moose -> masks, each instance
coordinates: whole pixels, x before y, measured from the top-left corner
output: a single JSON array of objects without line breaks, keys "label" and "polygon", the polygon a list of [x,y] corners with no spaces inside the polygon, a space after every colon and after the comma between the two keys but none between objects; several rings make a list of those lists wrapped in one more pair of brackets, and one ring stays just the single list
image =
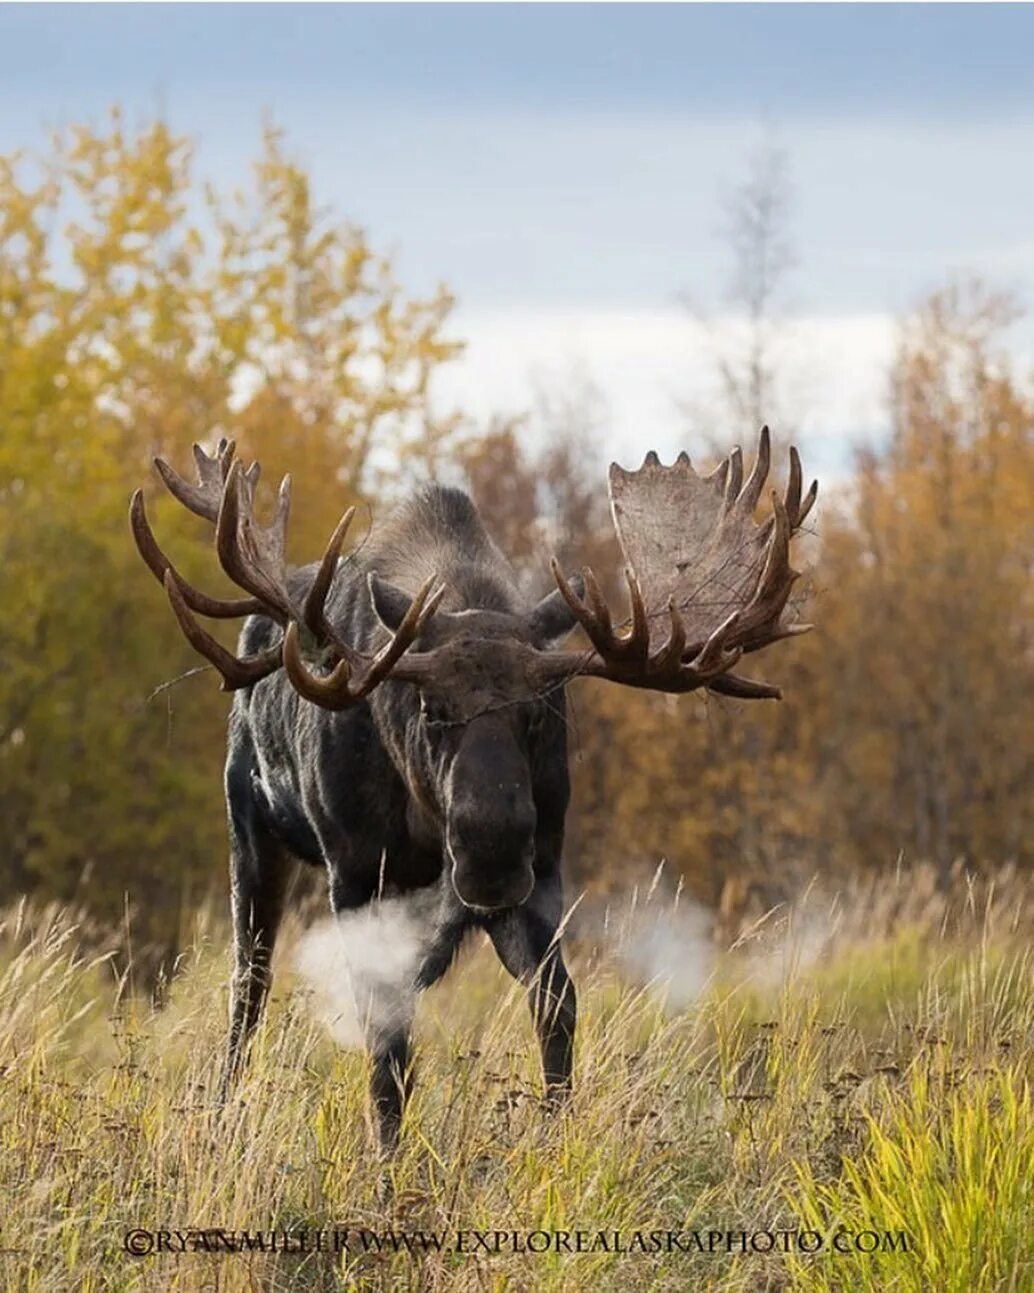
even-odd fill
[{"label": "moose", "polygon": [[[140,555],[161,584],[186,640],[222,675],[222,690],[232,692],[225,771],[235,953],[222,1099],[228,1096],[263,1008],[292,859],[326,869],[332,913],[346,913],[386,895],[425,895],[428,928],[414,989],[425,989],[445,974],[466,934],[484,929],[507,971],[526,986],[540,1047],[548,1105],[561,1103],[570,1087],[577,1001],[558,938],[563,914],[561,863],[569,790],[564,687],[583,675],[670,694],[699,690],[745,700],[780,697],[779,687],[731,672],[740,658],[810,628],[789,617],[790,543],[816,500],[817,482],[803,495],[799,454],[791,447],[788,483],[765,520],[755,520],[770,465],[770,438],[764,427],[749,476],[737,448],[711,474],[699,475],[684,452],[668,467],[651,451],[638,471],[609,468],[610,507],[625,565],[630,615],[616,622],[591,568],[567,577],[552,558],[555,589],[535,605],[526,604],[514,572],[464,491],[431,484],[397,507],[360,547],[341,554],[356,509],[347,509],[317,563],[289,569],[285,556],[291,477],[283,478],[273,521],[263,526],[254,513],[259,464],[244,468],[232,441],[221,440],[212,455],[195,444],[196,484],[155,459],[163,484],[184,507],[213,524],[218,563],[244,596],[219,600],[188,584],[161,550],[147,517],[142,490],[133,495],[129,521]],[[396,1144],[411,1077],[407,1020],[369,1031],[371,1091],[381,1145],[389,1152]],[[207,631],[198,618],[245,619],[235,655]],[[586,645],[566,650],[562,643],[578,627]]]}]

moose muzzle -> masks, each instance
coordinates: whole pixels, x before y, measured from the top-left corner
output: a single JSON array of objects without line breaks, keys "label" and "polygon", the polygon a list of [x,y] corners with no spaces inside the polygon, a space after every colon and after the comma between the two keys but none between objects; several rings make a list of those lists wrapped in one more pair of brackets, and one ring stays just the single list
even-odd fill
[{"label": "moose muzzle", "polygon": [[451,770],[447,816],[446,849],[454,890],[464,906],[486,912],[518,906],[527,900],[534,886],[534,874],[536,814],[526,753],[506,723],[484,719],[470,723]]}]

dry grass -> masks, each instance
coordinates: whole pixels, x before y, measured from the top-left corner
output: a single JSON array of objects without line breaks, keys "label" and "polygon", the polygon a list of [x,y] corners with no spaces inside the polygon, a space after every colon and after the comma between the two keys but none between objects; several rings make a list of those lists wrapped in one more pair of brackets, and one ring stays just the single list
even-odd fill
[{"label": "dry grass", "polygon": [[[9,1289],[658,1289],[928,1289],[942,1292],[1034,1288],[1034,1110],[1031,1099],[1034,993],[1029,948],[1029,891],[1020,876],[965,890],[950,921],[936,902],[921,912],[899,899],[922,888],[912,873],[852,901],[840,923],[797,910],[775,948],[758,936],[718,960],[699,999],[676,1010],[659,988],[628,983],[612,953],[575,948],[581,1007],[576,1094],[568,1114],[549,1119],[540,1106],[537,1060],[522,996],[481,946],[420,1004],[417,1083],[399,1155],[386,1167],[373,1152],[363,1055],[338,1051],[315,1028],[286,966],[240,1093],[219,1120],[212,1107],[213,1081],[223,1040],[227,958],[222,933],[202,926],[159,1011],[118,985],[109,959],[81,954],[76,928],[58,912],[10,913],[0,936],[0,1102],[3,1285]],[[136,1259],[124,1251],[123,1234],[136,1228],[180,1232],[189,1249],[202,1244],[191,1230],[308,1231],[352,1231],[349,1254],[166,1253]],[[490,1253],[360,1251],[362,1230],[442,1233],[453,1248],[456,1232],[572,1232],[596,1252]],[[821,1233],[824,1248],[812,1256],[778,1235],[774,1253],[738,1252],[739,1231]],[[832,1240],[841,1227],[880,1245],[904,1232],[909,1251],[835,1252]],[[679,1232],[688,1251],[655,1251],[669,1231]],[[635,1249],[621,1254],[600,1250],[599,1231]]]}]

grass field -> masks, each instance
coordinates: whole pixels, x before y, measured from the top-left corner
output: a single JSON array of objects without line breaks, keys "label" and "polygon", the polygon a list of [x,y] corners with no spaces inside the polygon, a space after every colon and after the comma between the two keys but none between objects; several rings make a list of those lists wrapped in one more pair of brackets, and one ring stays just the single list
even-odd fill
[{"label": "grass field", "polygon": [[[59,911],[9,911],[0,934],[0,1114],[4,1289],[489,1289],[493,1290],[928,1289],[943,1293],[1034,1289],[1034,979],[1029,948],[1034,897],[1012,874],[944,896],[916,872],[851,891],[833,912],[773,919],[707,966],[706,982],[693,998],[629,976],[620,920],[598,945],[579,940],[570,955],[581,995],[576,1092],[568,1113],[549,1118],[539,1104],[539,1067],[523,996],[479,944],[418,1007],[416,1087],[398,1156],[386,1166],[374,1152],[363,1055],[338,1049],[316,1025],[291,970],[291,930],[284,942],[273,1006],[240,1091],[219,1119],[211,1099],[225,1030],[227,954],[223,930],[203,919],[159,1010],[117,980],[106,952],[86,952],[81,931]],[[215,1231],[289,1232],[297,1252],[229,1251]],[[636,912],[640,932],[654,917],[648,903]]]}]

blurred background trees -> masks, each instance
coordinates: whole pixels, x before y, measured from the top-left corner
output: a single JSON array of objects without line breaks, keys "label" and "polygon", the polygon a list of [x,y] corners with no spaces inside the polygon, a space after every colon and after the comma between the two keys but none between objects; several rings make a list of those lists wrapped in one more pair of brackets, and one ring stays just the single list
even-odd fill
[{"label": "blurred background trees", "polygon": [[[71,129],[43,156],[0,159],[0,901],[26,891],[88,904],[100,919],[116,920],[128,901],[147,936],[174,946],[184,914],[209,892],[223,894],[225,844],[220,780],[226,703],[208,672],[174,681],[197,665],[127,535],[126,504],[156,451],[184,466],[192,440],[233,435],[274,481],[290,467],[298,479],[293,555],[308,560],[348,501],[385,505],[408,481],[434,474],[465,482],[532,594],[546,589],[550,550],[569,568],[591,563],[620,605],[619,566],[595,440],[604,413],[597,392],[577,386],[541,397],[524,419],[474,427],[433,401],[434,372],[456,352],[447,292],[419,301],[404,293],[363,232],[324,218],[277,131],[266,130],[249,192],[224,194],[199,184],[190,147],[161,124],[130,133],[116,113],[102,130]],[[1032,863],[1034,395],[1003,357],[1014,303],[974,283],[937,292],[905,324],[889,385],[893,433],[883,448],[860,455],[851,481],[821,498],[817,532],[803,541],[815,634],[765,655],[763,674],[787,687],[782,705],[654,696],[584,683],[572,687],[571,745],[576,786],[568,862],[575,888],[621,890],[651,874],[662,857],[699,897],[717,906],[754,884],[764,900],[785,896],[815,873],[886,865],[901,851],[946,869],[955,861]],[[731,223],[751,329],[745,356],[720,358],[725,423],[748,443],[756,430],[731,409],[753,407],[774,384],[771,291],[792,255],[782,227],[783,175],[772,159],[735,197]],[[150,510],[188,577],[220,589],[206,530],[152,492]]]},{"label": "blurred background trees", "polygon": [[905,326],[892,377],[893,434],[885,452],[860,457],[851,507],[826,509],[821,554],[823,649],[813,697],[824,719],[813,753],[833,831],[855,860],[901,848],[947,869],[955,858],[1031,858],[1031,736],[1034,731],[1034,409],[1029,388],[1016,381],[1000,349],[1001,334],[1015,316],[1015,303],[976,284],[965,284],[935,293]]},{"label": "blurred background trees", "polygon": [[[306,174],[289,160],[276,131],[265,132],[251,192],[225,195],[197,184],[190,147],[161,124],[130,134],[116,113],[105,130],[75,129],[54,140],[49,156],[0,159],[0,596],[0,804],[3,898],[32,889],[65,900],[82,900],[110,919],[129,897],[151,930],[164,936],[223,873],[224,832],[219,780],[226,704],[207,676],[152,694],[198,662],[171,628],[163,598],[127,538],[126,506],[132,488],[155,478],[149,460],[157,452],[184,466],[193,439],[236,436],[275,481],[290,466],[304,472],[304,503],[296,509],[291,537],[303,559],[320,546],[345,504],[363,494],[375,469],[374,449],[399,461],[440,454],[455,423],[435,421],[427,401],[430,375],[457,348],[443,333],[451,303],[445,292],[426,302],[408,298],[360,231],[328,222],[314,210]],[[206,527],[154,498],[155,521],[191,578],[218,585]]]}]

